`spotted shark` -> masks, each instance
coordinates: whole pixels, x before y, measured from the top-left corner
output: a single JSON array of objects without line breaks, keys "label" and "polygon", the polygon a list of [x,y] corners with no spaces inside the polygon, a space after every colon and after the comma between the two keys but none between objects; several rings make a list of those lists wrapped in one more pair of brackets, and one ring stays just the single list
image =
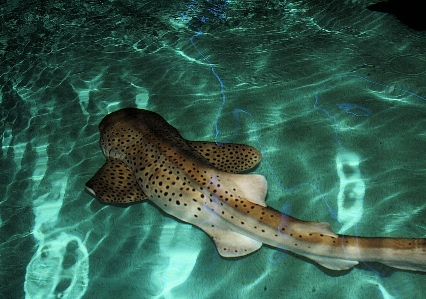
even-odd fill
[{"label": "spotted shark", "polygon": [[264,244],[285,250],[307,258],[329,269],[338,270],[349,269],[361,262],[378,262],[394,268],[416,271],[426,271],[426,239],[375,237],[360,237],[335,234],[328,223],[303,221],[280,212],[266,205],[267,181],[263,175],[246,173],[261,161],[261,153],[251,146],[239,144],[224,144],[212,142],[190,141],[183,138],[179,132],[157,113],[135,108],[125,108],[112,113],[104,117],[99,126],[101,146],[107,161],[86,184],[87,190],[103,202],[113,204],[127,204],[149,200],[166,213],[184,222],[189,223],[199,228],[209,235],[215,244],[218,252],[223,257],[241,257],[255,252]]}]

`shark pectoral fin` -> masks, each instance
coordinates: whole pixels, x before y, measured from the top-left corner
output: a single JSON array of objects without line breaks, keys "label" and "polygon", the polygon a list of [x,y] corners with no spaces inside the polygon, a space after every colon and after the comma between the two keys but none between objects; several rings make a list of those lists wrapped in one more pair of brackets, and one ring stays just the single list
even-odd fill
[{"label": "shark pectoral fin", "polygon": [[140,201],[148,198],[143,192],[137,183],[136,179],[131,169],[129,169],[125,163],[118,159],[112,158],[108,158],[107,161],[98,171],[86,184],[86,189],[92,194],[102,201],[109,203],[130,203]]},{"label": "shark pectoral fin", "polygon": [[335,258],[317,256],[305,254],[302,255],[316,262],[322,266],[329,269],[334,270],[346,270],[351,268],[359,264],[359,262],[355,260],[350,260]]},{"label": "shark pectoral fin", "polygon": [[190,145],[210,163],[220,170],[231,173],[237,173],[251,169],[257,165],[261,160],[261,153],[253,147],[241,144],[207,142],[199,141],[188,141]]},{"label": "shark pectoral fin", "polygon": [[240,175],[232,175],[232,180],[236,185],[240,196],[245,199],[249,201],[257,204],[261,206],[266,207],[265,199],[267,191],[267,182],[264,176],[257,174],[242,174]]}]

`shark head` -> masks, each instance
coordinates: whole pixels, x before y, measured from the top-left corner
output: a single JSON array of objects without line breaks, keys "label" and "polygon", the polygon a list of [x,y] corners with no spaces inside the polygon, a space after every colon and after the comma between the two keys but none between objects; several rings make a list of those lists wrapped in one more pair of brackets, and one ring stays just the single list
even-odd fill
[{"label": "shark head", "polygon": [[[148,199],[143,190],[151,192],[151,185],[147,184],[160,168],[168,167],[167,175],[171,176],[168,172],[185,173],[188,169],[188,179],[195,179],[195,173],[199,173],[201,168],[211,169],[214,173],[222,171],[229,173],[237,173],[254,167],[261,159],[261,153],[250,146],[233,144],[217,144],[213,142],[195,142],[184,139],[178,130],[165,121],[159,114],[146,110],[131,108],[125,108],[112,113],[104,117],[99,126],[101,147],[107,160],[104,166],[86,184],[87,190],[101,200],[108,203],[129,203]],[[263,200],[266,187],[262,187],[261,196],[263,205]],[[189,168],[195,168],[191,175]]]},{"label": "shark head", "polygon": [[131,160],[140,153],[141,149],[149,145],[149,141],[144,138],[148,133],[149,123],[155,122],[156,117],[162,118],[157,114],[152,112],[131,108],[126,108],[112,113],[104,117],[99,125],[100,137],[100,142],[104,155],[108,159],[102,167],[86,184],[86,189],[91,193],[105,202],[110,203],[130,203],[142,200],[146,198],[136,179],[129,163],[136,163]]},{"label": "shark head", "polygon": [[154,139],[158,139],[158,142],[171,145],[168,147],[178,146],[187,150],[192,150],[180,134],[177,129],[171,126],[157,113],[141,109],[131,108],[124,108],[105,116],[99,125],[99,129],[101,137],[100,142],[105,156],[123,159],[129,156],[135,157],[140,155],[140,149],[145,149],[151,146]]},{"label": "shark head", "polygon": [[[141,140],[142,135],[148,130],[145,124],[144,118],[150,118],[144,114],[145,111],[131,108],[127,108],[115,112],[108,115],[103,119],[99,125],[99,129],[101,137],[100,141],[103,152],[106,157],[112,157],[122,159],[126,158],[126,153],[135,154],[130,151],[136,149],[137,145]],[[134,130],[134,125],[137,125],[138,130]]]}]

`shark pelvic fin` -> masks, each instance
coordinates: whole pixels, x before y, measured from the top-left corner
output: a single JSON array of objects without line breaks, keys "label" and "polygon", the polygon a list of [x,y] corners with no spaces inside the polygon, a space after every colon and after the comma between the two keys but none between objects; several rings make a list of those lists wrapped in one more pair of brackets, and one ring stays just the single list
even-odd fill
[{"label": "shark pelvic fin", "polygon": [[118,204],[123,203],[131,203],[147,199],[147,196],[143,192],[137,183],[136,179],[131,169],[129,169],[125,163],[118,159],[112,158],[108,158],[106,162],[90,180],[86,184],[86,188],[90,193],[94,195],[99,199],[105,202]]}]

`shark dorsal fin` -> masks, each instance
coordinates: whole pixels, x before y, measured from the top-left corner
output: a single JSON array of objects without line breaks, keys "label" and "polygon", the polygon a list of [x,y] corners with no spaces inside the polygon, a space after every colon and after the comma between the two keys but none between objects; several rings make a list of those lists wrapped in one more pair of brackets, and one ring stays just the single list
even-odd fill
[{"label": "shark dorsal fin", "polygon": [[256,149],[250,146],[241,144],[223,143],[208,142],[200,141],[188,141],[190,145],[210,163],[218,169],[230,173],[237,173],[249,170],[256,166],[261,160],[261,153]]},{"label": "shark dorsal fin", "polygon": [[126,203],[131,203],[147,199],[147,197],[138,185],[135,177],[132,171],[127,167],[125,163],[118,159],[112,158],[108,158],[106,162],[99,170],[86,184],[86,189],[91,193],[104,202],[117,204]]}]

